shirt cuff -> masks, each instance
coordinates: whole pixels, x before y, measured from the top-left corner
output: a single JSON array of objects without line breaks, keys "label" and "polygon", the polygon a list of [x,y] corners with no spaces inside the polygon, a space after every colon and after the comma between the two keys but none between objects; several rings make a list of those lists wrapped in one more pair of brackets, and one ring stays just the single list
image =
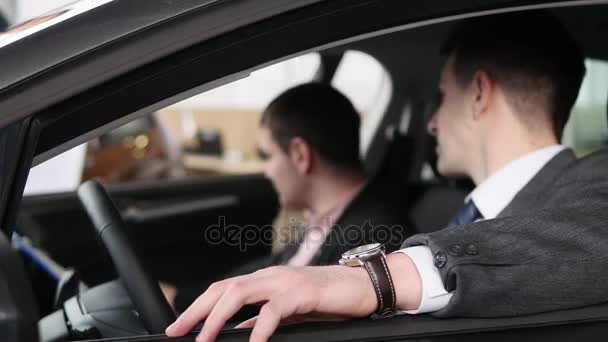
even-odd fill
[{"label": "shirt cuff", "polygon": [[437,311],[442,309],[447,306],[453,294],[446,291],[438,269],[434,266],[432,253],[429,247],[425,246],[415,246],[396,251],[393,253],[402,253],[408,255],[415,265],[421,278],[421,285],[422,291],[421,302],[419,308],[414,310],[404,310],[397,312],[400,314],[419,314]]}]

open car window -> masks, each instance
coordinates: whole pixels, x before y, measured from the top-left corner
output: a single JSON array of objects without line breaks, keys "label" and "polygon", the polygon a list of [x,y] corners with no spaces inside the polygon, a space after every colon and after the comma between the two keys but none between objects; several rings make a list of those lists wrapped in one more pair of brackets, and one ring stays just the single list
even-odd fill
[{"label": "open car window", "polygon": [[25,195],[73,191],[81,182],[96,178],[105,184],[207,176],[236,175],[261,173],[263,169],[262,161],[257,152],[257,134],[261,113],[266,105],[284,90],[301,83],[312,81],[321,61],[317,53],[310,53],[257,70],[247,77],[192,97],[136,120],[92,140],[87,144],[79,146],[33,168],[26,184]]},{"label": "open car window", "polygon": [[355,50],[350,50],[345,52],[332,81],[332,86],[341,91],[352,100],[355,107],[361,115],[362,119],[361,124],[361,144],[360,148],[363,155],[367,152],[370,144],[386,110],[392,96],[393,88],[391,77],[389,73],[376,58],[364,52]]},{"label": "open car window", "polygon": [[[255,71],[249,76],[194,96],[129,123],[32,168],[26,184],[25,195],[47,194],[74,191],[79,184],[89,179],[97,179],[107,184],[211,176],[245,175],[263,172],[263,163],[257,148],[258,127],[262,111],[268,103],[286,89],[302,83],[313,81],[321,62],[318,53],[309,53]],[[359,51],[348,51],[344,56],[331,84],[344,93],[352,100],[361,116],[361,149],[363,154],[372,140],[392,95],[392,81],[387,71],[374,57]]]}]

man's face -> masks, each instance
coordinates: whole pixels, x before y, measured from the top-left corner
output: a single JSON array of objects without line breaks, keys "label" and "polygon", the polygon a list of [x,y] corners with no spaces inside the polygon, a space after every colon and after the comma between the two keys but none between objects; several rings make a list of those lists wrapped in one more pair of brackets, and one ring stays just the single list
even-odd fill
[{"label": "man's face", "polygon": [[279,196],[279,201],[283,207],[291,209],[302,209],[306,206],[303,200],[306,188],[304,177],[296,166],[290,155],[283,150],[278,144],[274,138],[270,130],[263,125],[260,130],[259,143],[259,149],[266,158],[264,174],[272,183]]},{"label": "man's face", "polygon": [[439,103],[438,108],[427,125],[427,131],[436,138],[437,144],[436,152],[438,157],[437,164],[438,171],[445,176],[451,177],[468,175],[469,159],[474,136],[471,123],[471,108],[469,99],[470,95],[457,81],[453,72],[453,55],[447,61],[442,70],[439,86]]}]

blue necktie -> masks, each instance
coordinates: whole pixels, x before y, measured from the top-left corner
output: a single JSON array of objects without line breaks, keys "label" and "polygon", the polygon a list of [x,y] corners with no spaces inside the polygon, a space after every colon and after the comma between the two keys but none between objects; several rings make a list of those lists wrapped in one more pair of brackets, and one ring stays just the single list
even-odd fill
[{"label": "blue necktie", "polygon": [[478,219],[483,217],[478,209],[472,200],[468,200],[465,204],[451,220],[447,227],[450,227],[472,223]]}]

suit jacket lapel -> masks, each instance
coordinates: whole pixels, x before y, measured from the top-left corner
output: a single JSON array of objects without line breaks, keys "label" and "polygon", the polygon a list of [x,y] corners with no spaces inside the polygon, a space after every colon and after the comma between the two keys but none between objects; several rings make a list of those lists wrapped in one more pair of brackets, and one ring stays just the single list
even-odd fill
[{"label": "suit jacket lapel", "polygon": [[354,224],[358,227],[362,226],[359,215],[365,215],[369,206],[369,198],[371,197],[373,189],[368,182],[347,206],[335,222],[322,247],[319,250],[311,262],[311,265],[327,265],[337,263],[342,254],[353,247],[345,241],[346,237],[345,232],[349,225]]},{"label": "suit jacket lapel", "polygon": [[339,225],[335,224],[325,241],[323,246],[319,249],[311,261],[309,265],[327,265],[333,263],[329,260],[335,259],[335,248],[328,248],[328,245],[333,245],[339,243],[340,235],[341,234],[337,231],[341,229]]},{"label": "suit jacket lapel", "polygon": [[274,263],[272,264],[286,265],[289,261],[297,252],[302,242],[303,241],[299,240],[295,242],[291,242],[283,248],[280,252],[276,254]]},{"label": "suit jacket lapel", "polygon": [[556,179],[562,174],[564,169],[571,163],[575,161],[576,157],[571,149],[565,149],[552,158],[526,185],[523,189],[519,191],[510,203],[501,211],[497,217],[502,217],[516,215],[520,215],[530,210],[533,210],[542,205],[542,197],[546,192],[550,190]]}]

